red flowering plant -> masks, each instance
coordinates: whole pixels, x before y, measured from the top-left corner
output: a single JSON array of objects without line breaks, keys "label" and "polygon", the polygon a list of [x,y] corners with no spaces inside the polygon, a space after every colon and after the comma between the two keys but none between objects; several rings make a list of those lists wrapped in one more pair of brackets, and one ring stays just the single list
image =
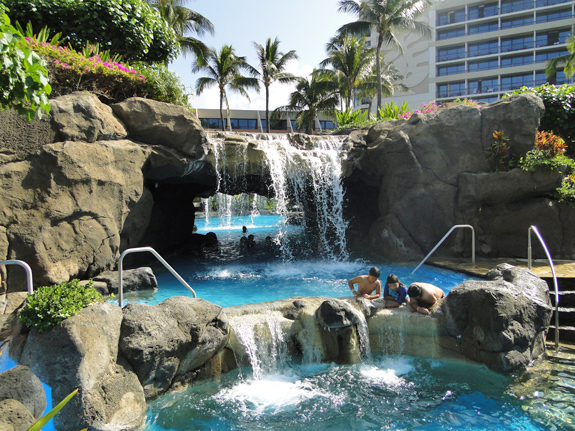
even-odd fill
[{"label": "red flowering plant", "polygon": [[505,171],[509,170],[510,166],[510,160],[509,147],[507,142],[509,139],[504,133],[503,131],[494,131],[493,133],[494,141],[491,145],[486,151],[487,158],[490,163],[492,167],[495,171]]}]

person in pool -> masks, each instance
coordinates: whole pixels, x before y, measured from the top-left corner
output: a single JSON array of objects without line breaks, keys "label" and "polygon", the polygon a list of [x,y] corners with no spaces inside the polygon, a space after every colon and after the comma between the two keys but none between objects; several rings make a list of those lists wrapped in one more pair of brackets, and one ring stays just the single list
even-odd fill
[{"label": "person in pool", "polygon": [[[376,267],[372,267],[370,270],[368,275],[364,275],[358,276],[348,281],[348,285],[353,294],[357,296],[372,300],[375,299],[380,298],[381,294],[381,283],[378,279],[380,275],[380,270]],[[354,284],[358,285],[356,292]],[[374,292],[375,290],[375,294],[371,294]]]},{"label": "person in pool", "polygon": [[381,308],[397,308],[401,306],[406,300],[407,292],[407,287],[402,283],[400,281],[397,276],[393,274],[388,274],[387,281],[384,287],[383,299],[391,302],[386,302],[378,306]]},{"label": "person in pool", "polygon": [[410,299],[410,304],[413,309],[421,314],[430,314],[430,309],[436,302],[445,297],[445,293],[438,287],[432,284],[428,283],[417,282],[410,285],[407,292]]}]

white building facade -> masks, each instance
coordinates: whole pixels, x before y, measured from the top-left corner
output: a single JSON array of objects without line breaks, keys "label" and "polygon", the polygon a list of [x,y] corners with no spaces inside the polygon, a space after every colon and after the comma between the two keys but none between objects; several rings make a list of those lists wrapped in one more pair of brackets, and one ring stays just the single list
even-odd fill
[{"label": "white building facade", "polygon": [[[411,109],[418,109],[424,104],[434,100],[438,103],[462,99],[489,102],[495,101],[505,94],[523,86],[533,87],[548,83],[555,84],[571,83],[561,70],[556,76],[548,78],[545,73],[546,60],[568,53],[565,42],[575,26],[575,0],[501,0],[495,1],[445,0],[436,2],[420,20],[428,23],[432,30],[431,38],[411,34],[399,36],[405,53],[401,55],[396,51],[384,51],[386,62],[392,61],[405,77],[403,83],[410,89],[404,93],[397,93],[383,102],[393,100],[397,105],[407,101]],[[371,45],[375,46],[375,35],[371,35]]]}]

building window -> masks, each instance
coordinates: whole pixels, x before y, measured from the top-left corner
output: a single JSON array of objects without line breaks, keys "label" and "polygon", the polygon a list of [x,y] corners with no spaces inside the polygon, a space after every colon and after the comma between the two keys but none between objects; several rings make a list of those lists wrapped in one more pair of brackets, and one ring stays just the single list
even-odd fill
[{"label": "building window", "polygon": [[541,7],[554,5],[563,3],[567,3],[571,1],[572,0],[537,0],[536,3],[537,7]]},{"label": "building window", "polygon": [[539,47],[547,46],[558,45],[565,43],[567,38],[570,34],[570,30],[563,30],[561,31],[554,31],[546,33],[537,33],[536,38],[536,46]]},{"label": "building window", "polygon": [[465,58],[465,45],[460,45],[462,46],[453,47],[438,49],[437,52],[437,61],[445,61]]},{"label": "building window", "polygon": [[439,84],[437,87],[437,97],[441,98],[450,97],[456,97],[465,95],[466,93],[465,82],[457,82],[455,83]]},{"label": "building window", "polygon": [[536,22],[539,23],[549,22],[558,20],[567,19],[571,18],[573,15],[571,9],[565,9],[560,11],[546,12],[538,12]]},{"label": "building window", "polygon": [[469,27],[469,35],[474,34],[490,32],[495,31],[499,29],[499,25],[497,21],[494,21],[490,22],[485,22],[477,24],[471,25]]},{"label": "building window", "polygon": [[461,22],[465,21],[465,7],[460,9],[438,13],[437,18],[437,26],[439,26]]},{"label": "building window", "polygon": [[236,119],[232,118],[231,120],[230,118],[232,129],[237,130],[254,130],[258,129],[257,124],[257,120],[255,119]]},{"label": "building window", "polygon": [[532,53],[518,56],[501,57],[501,68],[507,67],[511,67],[524,65],[533,64],[534,62]]},{"label": "building window", "polygon": [[445,66],[441,66],[437,68],[437,72],[438,76],[444,76],[457,74],[461,73],[465,73],[466,69],[465,70],[465,65],[464,63],[460,63],[458,64],[451,65]]},{"label": "building window", "polygon": [[469,62],[468,67],[469,72],[474,72],[486,70],[498,69],[499,67],[499,63],[497,59],[489,59],[485,60],[472,62]]},{"label": "building window", "polygon": [[222,127],[221,119],[217,118],[201,118],[200,120],[201,124],[204,129],[221,129]]},{"label": "building window", "polygon": [[515,18],[502,20],[501,27],[501,29],[506,29],[524,26],[528,25],[532,25],[534,22],[533,15],[521,17]]},{"label": "building window", "polygon": [[491,3],[472,7],[469,8],[468,17],[469,20],[477,19],[487,17],[499,15],[498,14],[499,11],[497,3]]},{"label": "building window", "polygon": [[502,1],[501,6],[501,12],[502,14],[520,11],[534,8],[534,0],[508,0],[506,1]]},{"label": "building window", "polygon": [[533,73],[519,75],[511,76],[507,76],[501,77],[501,91],[511,91],[520,88],[524,86],[530,87],[534,86]]},{"label": "building window", "polygon": [[569,54],[570,53],[566,50],[561,50],[557,51],[553,51],[541,52],[536,53],[536,63],[541,63],[563,55]]},{"label": "building window", "polygon": [[505,52],[514,51],[533,48],[534,44],[532,35],[528,35],[530,36],[518,37],[514,38],[502,39],[501,44],[501,52]]},{"label": "building window", "polygon": [[469,57],[472,57],[484,55],[495,54],[499,52],[499,48],[498,39],[485,42],[481,42],[473,44],[469,44]]},{"label": "building window", "polygon": [[444,30],[437,31],[437,40],[443,40],[458,37],[465,36],[466,34],[465,28],[464,26],[462,27],[452,28]]},{"label": "building window", "polygon": [[490,93],[498,91],[499,86],[498,83],[498,78],[494,77],[495,78],[490,78],[477,80],[469,81],[468,86],[469,84],[469,94],[475,94]]},{"label": "building window", "polygon": [[324,120],[320,120],[320,123],[322,130],[333,130],[336,128],[334,122],[332,121]]}]

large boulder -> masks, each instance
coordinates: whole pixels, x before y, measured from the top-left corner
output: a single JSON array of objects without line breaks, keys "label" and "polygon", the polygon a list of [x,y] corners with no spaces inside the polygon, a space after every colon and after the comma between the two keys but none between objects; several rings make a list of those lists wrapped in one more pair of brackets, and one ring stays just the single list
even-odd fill
[{"label": "large boulder", "polygon": [[19,365],[0,374],[0,400],[12,399],[21,402],[33,416],[37,420],[42,416],[47,404],[46,395],[42,383],[34,373],[26,366]]},{"label": "large boulder", "polygon": [[133,368],[142,384],[147,399],[154,398],[166,392],[177,381],[180,385],[194,380],[196,371],[219,352],[227,343],[229,336],[227,317],[220,307],[201,299],[185,297],[173,297],[153,306],[147,304],[131,303],[124,307],[120,344],[120,351]]},{"label": "large boulder", "polygon": [[[94,143],[68,141],[46,145],[35,157],[0,164],[0,180],[3,186],[0,196],[0,226],[4,226],[8,245],[5,255],[0,255],[0,260],[10,257],[26,261],[31,267],[37,284],[52,284],[75,277],[90,277],[115,264],[119,256],[120,248],[138,244],[150,218],[152,201],[148,199],[144,184],[142,169],[149,153],[146,149],[129,141],[101,141]],[[24,272],[8,267],[8,274],[13,276],[13,285],[23,280]]]},{"label": "large boulder", "polygon": [[490,281],[466,281],[452,289],[441,305],[440,322],[444,336],[440,340],[441,346],[457,354],[485,364],[495,371],[506,372],[526,366],[544,351],[546,333],[553,311],[546,282],[535,275],[530,271],[505,264],[501,264],[488,273]]},{"label": "large boulder", "polygon": [[91,143],[102,140],[115,140],[127,138],[127,132],[122,124],[113,114],[112,110],[109,106],[102,104],[94,94],[87,92],[76,92],[53,99],[51,103],[51,112],[54,125],[55,124],[61,138],[65,141],[82,141]]},{"label": "large boulder", "polygon": [[55,425],[59,431],[75,431],[88,427],[98,429],[110,429],[110,424],[116,429],[135,429],[141,426],[145,418],[145,400],[142,387],[130,366],[118,357],[118,350],[122,313],[119,307],[106,303],[90,306],[45,332],[39,334],[34,328],[28,333],[23,332],[15,336],[11,343],[10,356],[19,363],[27,366],[46,383],[52,387],[52,401],[54,406],[80,386],[82,389],[55,418]]},{"label": "large boulder", "polygon": [[26,408],[23,404],[16,400],[12,399],[0,400],[0,429],[8,431],[26,431],[34,424],[35,420],[31,413]]},{"label": "large boulder", "polygon": [[[140,267],[135,269],[123,270],[122,273],[122,286],[124,292],[130,292],[144,290],[154,290],[158,288],[158,283],[153,271],[150,267]],[[93,278],[94,280],[106,283],[108,292],[116,294],[118,293],[118,288],[119,278],[118,271],[106,271]]]},{"label": "large boulder", "polygon": [[204,154],[203,146],[207,141],[207,137],[197,117],[189,110],[184,107],[142,98],[133,97],[111,106],[115,115],[122,120],[128,129],[130,138],[151,145],[160,145],[177,150],[184,155],[194,159],[200,159]]}]

